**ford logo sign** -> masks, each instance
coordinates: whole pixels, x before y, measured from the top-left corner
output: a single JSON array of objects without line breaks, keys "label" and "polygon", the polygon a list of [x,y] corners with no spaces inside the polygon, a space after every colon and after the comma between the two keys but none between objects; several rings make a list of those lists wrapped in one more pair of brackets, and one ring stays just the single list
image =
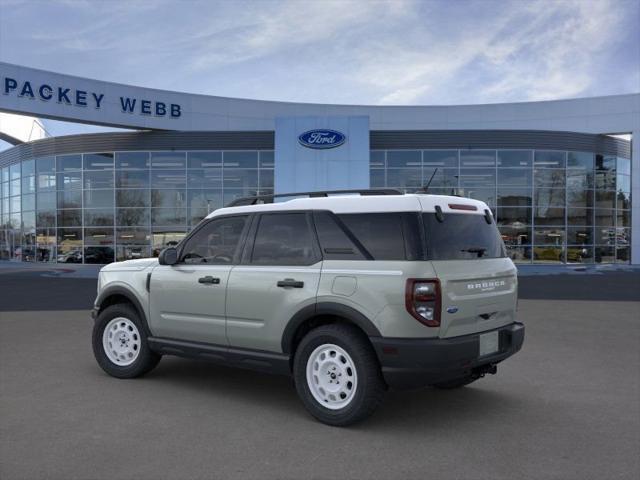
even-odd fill
[{"label": "ford logo sign", "polygon": [[446,310],[448,313],[453,314],[457,312],[458,311],[458,307],[454,306],[451,306],[446,309]]},{"label": "ford logo sign", "polygon": [[327,129],[315,129],[302,133],[298,138],[300,144],[308,148],[319,149],[325,149],[334,148],[344,144],[346,140],[346,136],[338,131]]}]

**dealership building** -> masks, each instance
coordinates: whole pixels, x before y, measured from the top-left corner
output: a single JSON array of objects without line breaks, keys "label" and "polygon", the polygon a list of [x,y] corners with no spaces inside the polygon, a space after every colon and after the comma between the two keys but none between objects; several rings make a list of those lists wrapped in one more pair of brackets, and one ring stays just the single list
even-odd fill
[{"label": "dealership building", "polygon": [[277,102],[198,95],[111,83],[0,63],[0,112],[128,129],[132,131],[75,135],[20,141],[0,126],[0,138],[15,145],[0,152],[0,259],[14,261],[82,263],[101,263],[156,255],[165,245],[173,245],[210,212],[240,197],[277,193],[348,189],[391,188],[406,192],[426,191],[433,194],[453,194],[482,200],[491,207],[511,258],[518,263],[640,264],[640,148],[640,94],[539,102],[452,106],[360,106]]}]

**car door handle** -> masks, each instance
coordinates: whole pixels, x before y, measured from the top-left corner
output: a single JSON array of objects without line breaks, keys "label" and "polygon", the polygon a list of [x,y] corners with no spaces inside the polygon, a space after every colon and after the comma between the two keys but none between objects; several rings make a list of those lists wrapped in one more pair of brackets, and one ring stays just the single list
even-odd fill
[{"label": "car door handle", "polygon": [[206,276],[198,279],[198,283],[203,284],[220,284],[220,278],[218,278],[210,276]]},{"label": "car door handle", "polygon": [[304,286],[304,282],[302,281],[297,281],[293,279],[288,278],[277,282],[277,286],[280,287],[284,287],[303,288]]}]

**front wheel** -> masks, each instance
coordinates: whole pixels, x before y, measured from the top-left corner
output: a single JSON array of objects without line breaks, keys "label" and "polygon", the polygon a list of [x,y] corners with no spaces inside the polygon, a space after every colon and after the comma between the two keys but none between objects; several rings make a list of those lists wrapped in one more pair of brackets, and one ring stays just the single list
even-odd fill
[{"label": "front wheel", "polygon": [[147,341],[147,336],[141,319],[136,310],[128,304],[116,304],[105,308],[98,316],[93,327],[92,343],[94,355],[101,368],[110,375],[119,378],[133,378],[143,375],[153,369],[158,363],[161,356],[150,350]]},{"label": "front wheel", "polygon": [[326,424],[336,426],[345,426],[358,422],[371,415],[382,402],[385,386],[375,353],[364,335],[353,326],[338,324],[332,324],[319,327],[309,332],[303,339],[297,349],[294,361],[294,377],[297,391],[307,410],[316,418]]}]

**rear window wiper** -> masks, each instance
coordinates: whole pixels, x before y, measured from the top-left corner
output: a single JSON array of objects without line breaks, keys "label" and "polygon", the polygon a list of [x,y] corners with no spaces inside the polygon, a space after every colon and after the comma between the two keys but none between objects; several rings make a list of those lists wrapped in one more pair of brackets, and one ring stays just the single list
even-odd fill
[{"label": "rear window wiper", "polygon": [[474,253],[477,254],[478,258],[482,257],[486,252],[488,248],[475,247],[471,247],[471,248],[459,250],[462,252],[470,253]]}]

